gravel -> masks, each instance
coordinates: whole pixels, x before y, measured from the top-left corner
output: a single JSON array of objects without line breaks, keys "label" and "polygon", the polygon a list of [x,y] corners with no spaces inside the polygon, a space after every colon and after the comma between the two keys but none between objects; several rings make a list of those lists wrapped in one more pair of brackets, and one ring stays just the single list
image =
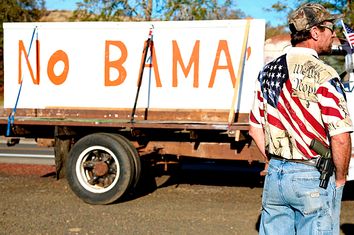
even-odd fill
[{"label": "gravel", "polygon": [[[124,201],[102,206],[86,204],[73,194],[65,179],[56,180],[50,166],[21,165],[11,166],[18,169],[23,168],[26,174],[15,174],[13,170],[5,171],[11,167],[0,164],[0,234],[123,234],[201,234],[205,235],[224,234],[240,234],[245,235],[258,233],[258,228],[262,187],[262,179],[251,173],[225,173],[206,171],[184,171],[172,178],[164,185],[159,188],[151,190],[142,190],[135,196]],[[342,234],[353,234],[354,228],[354,184],[351,182],[346,185],[342,208]]]}]

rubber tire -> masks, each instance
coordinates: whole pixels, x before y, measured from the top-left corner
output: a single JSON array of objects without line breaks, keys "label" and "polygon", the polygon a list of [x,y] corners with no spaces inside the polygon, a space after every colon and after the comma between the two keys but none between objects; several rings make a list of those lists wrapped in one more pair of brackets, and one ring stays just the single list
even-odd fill
[{"label": "rubber tire", "polygon": [[[96,133],[85,136],[76,143],[74,145],[69,153],[69,156],[67,162],[66,171],[68,183],[73,192],[80,198],[87,203],[99,205],[112,203],[122,197],[125,193],[129,191],[134,175],[134,164],[126,147],[111,136],[100,133]],[[108,191],[100,193],[89,191],[81,184],[77,175],[81,173],[76,171],[76,166],[80,160],[79,158],[82,153],[92,146],[96,146],[105,148],[111,151],[118,160],[120,175],[114,186]]]},{"label": "rubber tire", "polygon": [[137,185],[140,179],[141,173],[141,161],[138,152],[135,147],[131,142],[130,140],[123,136],[119,134],[103,133],[109,135],[115,138],[120,144],[125,145],[128,150],[129,151],[134,164],[134,177],[132,181],[132,188],[135,188]]}]

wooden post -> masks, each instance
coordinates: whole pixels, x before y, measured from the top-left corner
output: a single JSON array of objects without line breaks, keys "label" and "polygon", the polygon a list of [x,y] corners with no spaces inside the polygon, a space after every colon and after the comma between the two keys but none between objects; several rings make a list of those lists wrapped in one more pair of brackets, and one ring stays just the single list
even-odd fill
[{"label": "wooden post", "polygon": [[[234,92],[232,100],[232,104],[230,109],[228,121],[229,128],[234,121],[235,115],[235,104],[238,103],[240,86],[241,81],[245,62],[245,56],[247,49],[247,43],[249,35],[250,21],[252,19],[247,19],[246,22],[242,47],[241,52],[239,66],[234,88]],[[235,139],[237,140],[239,139],[240,131],[236,131],[235,134]]]}]

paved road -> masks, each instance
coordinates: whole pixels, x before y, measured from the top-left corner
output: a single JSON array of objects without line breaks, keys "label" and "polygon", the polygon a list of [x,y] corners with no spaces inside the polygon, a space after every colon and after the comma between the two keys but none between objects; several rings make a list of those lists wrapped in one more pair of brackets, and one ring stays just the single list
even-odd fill
[{"label": "paved road", "polygon": [[43,147],[38,146],[36,142],[32,139],[21,139],[19,143],[12,146],[7,145],[7,139],[0,137],[0,163],[12,163],[35,164],[39,164],[50,165],[54,164],[54,152],[53,148],[47,147]]}]

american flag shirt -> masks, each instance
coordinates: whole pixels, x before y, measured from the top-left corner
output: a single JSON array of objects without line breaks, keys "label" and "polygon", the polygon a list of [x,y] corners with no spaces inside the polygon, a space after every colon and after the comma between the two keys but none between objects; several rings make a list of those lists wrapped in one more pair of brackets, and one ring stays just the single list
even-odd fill
[{"label": "american flag shirt", "polygon": [[353,131],[353,126],[348,111],[345,94],[337,72],[318,58],[317,52],[309,48],[293,47],[287,53],[267,64],[259,74],[256,84],[254,102],[250,114],[250,125],[264,129],[266,152],[288,159],[308,160],[319,155],[309,148],[312,139],[316,139],[329,146],[329,137],[341,133]]}]

